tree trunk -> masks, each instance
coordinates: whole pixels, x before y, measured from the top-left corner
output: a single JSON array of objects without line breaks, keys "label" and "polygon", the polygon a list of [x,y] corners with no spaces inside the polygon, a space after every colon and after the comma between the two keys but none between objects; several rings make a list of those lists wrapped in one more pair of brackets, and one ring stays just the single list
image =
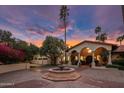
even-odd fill
[{"label": "tree trunk", "polygon": [[121,46],[121,42],[120,40],[120,44]]},{"label": "tree trunk", "polygon": [[55,57],[51,57],[51,65],[55,65],[53,66],[58,65],[56,63],[56,59],[58,58]]},{"label": "tree trunk", "polygon": [[67,20],[64,20],[64,24],[65,30],[65,52],[64,50],[65,54],[65,64],[67,60],[66,55],[66,22],[65,21]]}]

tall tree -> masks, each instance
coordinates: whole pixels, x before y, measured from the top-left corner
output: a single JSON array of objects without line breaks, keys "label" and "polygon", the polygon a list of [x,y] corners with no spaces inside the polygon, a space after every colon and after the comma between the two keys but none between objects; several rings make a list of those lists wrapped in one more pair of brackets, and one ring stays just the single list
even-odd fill
[{"label": "tall tree", "polygon": [[55,37],[49,36],[48,35],[43,43],[43,45],[40,50],[41,51],[41,55],[44,55],[51,59],[51,63],[52,65],[56,65],[57,59],[59,57],[62,55],[65,48],[65,46],[64,41]]},{"label": "tall tree", "polygon": [[25,53],[26,57],[25,55],[25,60],[31,60],[35,54],[37,54],[39,52],[39,48],[36,46],[32,44],[28,45],[28,43],[24,41],[13,37],[11,32],[9,31],[4,30],[0,30],[0,42],[2,42],[3,44],[3,42],[8,45],[9,43],[9,47],[15,49],[16,50],[20,50],[21,52],[21,50]]},{"label": "tall tree", "polygon": [[[60,19],[63,23],[64,24],[65,34],[64,39],[65,37],[65,44],[66,46],[66,29],[67,31],[66,27],[67,23],[67,18],[69,15],[69,10],[66,5],[62,5],[60,11]],[[65,47],[65,63],[66,61],[66,52],[67,48]]]},{"label": "tall tree", "polygon": [[98,25],[95,29],[95,33],[98,34],[100,34],[101,30],[101,27],[99,26]]},{"label": "tall tree", "polygon": [[8,31],[0,29],[0,42],[4,42],[5,43],[10,44],[12,40],[12,33]]},{"label": "tall tree", "polygon": [[32,44],[28,45],[28,43],[24,41],[18,39],[17,41],[16,39],[16,42],[13,47],[17,49],[22,50],[24,51],[26,55],[25,60],[32,60],[34,55],[35,55],[39,52],[39,48],[36,46]]},{"label": "tall tree", "polygon": [[124,35],[120,35],[122,36],[117,37],[116,41],[121,43],[120,44],[121,46],[123,39],[124,41]]}]

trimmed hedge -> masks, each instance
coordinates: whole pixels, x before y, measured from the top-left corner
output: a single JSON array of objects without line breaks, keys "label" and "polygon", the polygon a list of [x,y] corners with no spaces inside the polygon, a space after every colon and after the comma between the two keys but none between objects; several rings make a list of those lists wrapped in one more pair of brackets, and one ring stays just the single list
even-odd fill
[{"label": "trimmed hedge", "polygon": [[112,64],[117,65],[124,66],[124,58],[120,58],[122,59],[113,60],[112,63]]},{"label": "trimmed hedge", "polygon": [[118,68],[120,66],[116,65],[108,65],[105,67],[110,68]]},{"label": "trimmed hedge", "polygon": [[116,65],[108,65],[105,67],[110,68],[116,68],[120,70],[124,70],[124,66]]},{"label": "trimmed hedge", "polygon": [[124,67],[120,67],[117,69],[121,70],[124,70]]}]

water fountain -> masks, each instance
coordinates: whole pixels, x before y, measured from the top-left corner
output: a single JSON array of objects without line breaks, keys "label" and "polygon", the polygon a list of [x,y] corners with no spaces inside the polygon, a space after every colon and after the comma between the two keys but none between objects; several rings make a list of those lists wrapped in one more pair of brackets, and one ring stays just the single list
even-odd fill
[{"label": "water fountain", "polygon": [[74,68],[67,67],[62,65],[59,66],[55,68],[52,68],[48,70],[48,73],[45,73],[42,77],[42,78],[54,81],[70,81],[78,79],[80,76],[80,74],[76,72]]}]

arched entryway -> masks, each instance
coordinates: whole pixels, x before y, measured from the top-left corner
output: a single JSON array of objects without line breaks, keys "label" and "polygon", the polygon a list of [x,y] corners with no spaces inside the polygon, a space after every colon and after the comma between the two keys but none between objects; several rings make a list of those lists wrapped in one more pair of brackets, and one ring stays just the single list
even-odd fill
[{"label": "arched entryway", "polygon": [[92,50],[90,48],[86,47],[84,48],[80,51],[80,63],[83,65],[87,65],[91,64],[92,60]]},{"label": "arched entryway", "polygon": [[96,66],[102,66],[107,64],[108,62],[109,54],[108,50],[102,47],[100,47],[96,49],[94,53],[94,59],[95,57],[94,61],[95,59]]},{"label": "arched entryway", "polygon": [[78,52],[75,50],[74,49],[71,53],[70,59],[71,61],[72,66],[73,65],[77,65],[78,63]]},{"label": "arched entryway", "polygon": [[74,64],[77,64],[77,66],[80,66],[80,64],[90,64],[90,66],[94,68],[96,66],[101,66],[109,64],[112,64],[111,60],[111,56],[112,46],[115,46],[112,44],[99,42],[93,41],[84,41],[72,47],[68,50],[69,61],[69,65],[72,61]]}]

